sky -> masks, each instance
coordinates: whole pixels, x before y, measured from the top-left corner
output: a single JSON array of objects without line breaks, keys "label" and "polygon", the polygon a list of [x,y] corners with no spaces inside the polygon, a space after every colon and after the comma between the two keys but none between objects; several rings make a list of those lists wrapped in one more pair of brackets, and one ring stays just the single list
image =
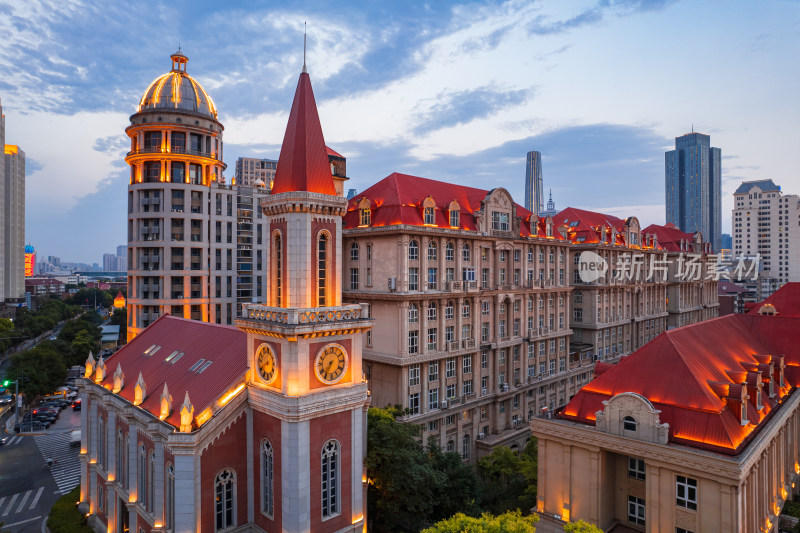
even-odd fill
[{"label": "sky", "polygon": [[395,171],[482,188],[506,187],[519,204],[524,202],[525,156],[529,150],[541,151],[545,191],[551,191],[558,210],[569,206],[595,210],[620,217],[637,216],[643,224],[664,223],[664,152],[674,147],[674,138],[693,130],[711,135],[711,145],[722,149],[722,231],[730,232],[733,191],[743,180],[772,179],[786,192],[800,194],[800,176],[796,162],[800,116],[800,1],[611,0],[434,2],[394,1],[219,2],[215,1],[115,2],[0,0],[0,98],[6,118],[6,143],[19,145],[26,154],[26,241],[36,246],[38,257],[59,256],[64,261],[100,263],[103,255],[126,243],[128,169],[123,159],[131,143],[124,130],[149,82],[171,69],[169,57],[179,46],[189,58],[187,70],[212,96],[224,128],[226,177],[231,180],[238,156],[277,158],[303,57],[303,23],[308,29],[307,63],[327,144],[347,158],[348,187],[361,191]]}]

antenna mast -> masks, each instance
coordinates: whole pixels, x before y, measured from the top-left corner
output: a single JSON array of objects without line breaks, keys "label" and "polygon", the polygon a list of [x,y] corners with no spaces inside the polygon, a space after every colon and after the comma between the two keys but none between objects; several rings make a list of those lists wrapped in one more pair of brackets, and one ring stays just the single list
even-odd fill
[{"label": "antenna mast", "polygon": [[307,73],[306,62],[306,58],[307,36],[307,24],[304,20],[304,44],[303,67],[302,71],[303,73]]}]

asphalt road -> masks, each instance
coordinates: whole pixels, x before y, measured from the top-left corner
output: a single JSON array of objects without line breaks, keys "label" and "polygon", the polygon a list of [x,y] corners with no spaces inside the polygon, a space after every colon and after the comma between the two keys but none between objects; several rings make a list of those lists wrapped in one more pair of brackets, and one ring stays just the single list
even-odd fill
[{"label": "asphalt road", "polygon": [[[3,532],[20,533],[39,533],[44,531],[44,522],[53,504],[62,494],[79,483],[75,481],[79,472],[78,447],[69,447],[69,434],[72,429],[80,427],[80,413],[67,408],[61,412],[59,420],[42,434],[34,435],[2,434],[9,437],[5,445],[0,446],[0,517]],[[58,463],[49,469],[45,464],[44,453],[56,459]],[[58,484],[54,476],[59,478]]]}]

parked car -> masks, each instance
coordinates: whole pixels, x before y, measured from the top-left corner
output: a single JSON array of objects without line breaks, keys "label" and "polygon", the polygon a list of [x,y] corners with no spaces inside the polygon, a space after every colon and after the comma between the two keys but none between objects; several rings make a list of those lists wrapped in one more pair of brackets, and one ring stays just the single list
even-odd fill
[{"label": "parked car", "polygon": [[34,417],[39,416],[48,416],[52,417],[56,419],[60,416],[60,409],[56,408],[50,408],[42,407],[33,411]]},{"label": "parked car", "polygon": [[81,409],[81,399],[79,398],[72,403],[72,407],[73,411],[80,411]]}]

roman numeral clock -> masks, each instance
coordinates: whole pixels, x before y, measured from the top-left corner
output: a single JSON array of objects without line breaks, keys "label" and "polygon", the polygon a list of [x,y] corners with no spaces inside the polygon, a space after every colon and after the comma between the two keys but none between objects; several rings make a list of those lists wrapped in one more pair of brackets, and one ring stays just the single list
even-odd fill
[{"label": "roman numeral clock", "polygon": [[318,379],[325,384],[335,384],[344,376],[348,363],[347,353],[344,347],[338,344],[332,343],[323,347],[317,354],[315,364],[315,372]]}]

